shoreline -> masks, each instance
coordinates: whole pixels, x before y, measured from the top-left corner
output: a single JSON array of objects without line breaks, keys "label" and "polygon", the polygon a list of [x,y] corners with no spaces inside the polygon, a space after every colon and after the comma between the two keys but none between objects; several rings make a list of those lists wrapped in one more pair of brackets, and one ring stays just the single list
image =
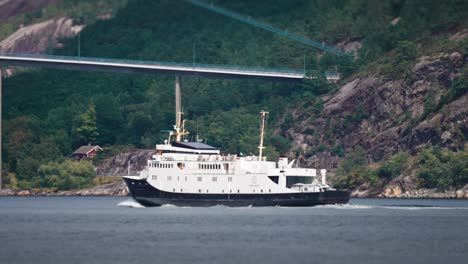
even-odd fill
[{"label": "shoreline", "polygon": [[[128,196],[128,190],[124,182],[116,182],[96,186],[91,188],[62,191],[40,190],[18,190],[4,189],[0,190],[0,197],[13,196],[99,196],[122,197]],[[368,192],[359,192],[359,190],[355,190],[351,192],[351,198],[356,199],[362,198],[383,199],[387,198],[396,199],[446,199],[463,200],[468,199],[468,186],[463,187],[465,188],[454,190],[439,191],[436,189],[419,189],[406,192],[383,192],[376,194],[371,194]]]},{"label": "shoreline", "polygon": [[124,182],[111,183],[100,185],[93,187],[84,189],[70,190],[63,191],[41,190],[18,190],[4,189],[0,190],[0,197],[9,196],[108,196],[119,197],[128,196],[128,190]]}]

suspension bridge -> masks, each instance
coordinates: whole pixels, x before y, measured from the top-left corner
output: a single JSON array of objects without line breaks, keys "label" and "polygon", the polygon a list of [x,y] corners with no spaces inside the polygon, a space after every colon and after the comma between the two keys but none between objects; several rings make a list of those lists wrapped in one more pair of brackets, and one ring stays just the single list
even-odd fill
[{"label": "suspension bridge", "polygon": [[[166,74],[179,76],[184,75],[201,76],[215,78],[262,79],[262,80],[295,82],[311,78],[306,76],[305,67],[303,71],[268,68],[244,67],[221,65],[214,65],[149,61],[110,59],[64,56],[22,54],[4,54],[0,53],[0,66],[14,66],[37,67],[73,70],[112,72],[131,73]],[[306,45],[338,56],[349,55],[348,53],[316,41],[300,36],[285,31],[255,20],[251,18],[220,7],[197,0],[184,0],[190,3],[213,12],[268,31]],[[0,67],[0,148],[1,150],[2,138],[2,72]],[[2,156],[0,151],[0,190],[2,187]]]}]

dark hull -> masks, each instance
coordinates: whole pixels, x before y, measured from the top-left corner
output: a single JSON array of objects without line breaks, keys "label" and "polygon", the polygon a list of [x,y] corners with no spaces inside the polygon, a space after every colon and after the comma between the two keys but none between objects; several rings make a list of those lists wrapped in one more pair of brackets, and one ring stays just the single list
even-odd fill
[{"label": "dark hull", "polygon": [[345,191],[328,191],[317,193],[296,193],[274,194],[226,194],[184,193],[176,193],[161,191],[153,187],[144,180],[136,180],[124,178],[132,197],[141,204],[145,206],[160,206],[165,204],[169,204],[179,206],[195,206],[199,207],[220,205],[237,207],[244,206],[311,206],[329,204],[340,204],[347,203],[350,198],[350,193]]}]

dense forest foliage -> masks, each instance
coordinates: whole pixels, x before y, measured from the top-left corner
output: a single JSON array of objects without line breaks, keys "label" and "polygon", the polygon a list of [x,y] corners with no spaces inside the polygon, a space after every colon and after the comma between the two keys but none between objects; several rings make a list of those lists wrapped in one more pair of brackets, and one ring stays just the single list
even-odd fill
[{"label": "dense forest foliage", "polygon": [[[466,20],[466,0],[436,1],[415,1],[393,0],[380,1],[352,0],[311,1],[306,0],[258,1],[234,1],[218,0],[213,3],[308,38],[333,45],[343,41],[359,40],[364,44],[357,57],[336,57],[273,34],[193,6],[182,0],[167,0],[153,1],[131,0],[111,20],[97,21],[80,32],[80,56],[91,57],[234,65],[239,66],[274,67],[304,70],[319,79],[296,84],[274,83],[260,81],[220,80],[191,77],[182,77],[183,106],[188,128],[193,138],[197,135],[208,143],[231,153],[256,152],[259,125],[258,112],[263,109],[269,111],[266,154],[272,159],[290,149],[290,143],[283,137],[273,133],[276,126],[288,126],[287,109],[299,104],[315,104],[320,112],[321,102],[319,95],[337,90],[337,85],[324,82],[323,71],[338,68],[345,77],[364,69],[382,55],[393,51],[403,56],[410,49],[410,56],[416,56],[418,51],[412,47],[414,41],[426,38],[437,32],[457,27]],[[4,79],[4,132],[3,161],[6,172],[22,187],[43,187],[70,188],[84,185],[82,179],[90,179],[86,171],[80,179],[64,183],[49,175],[70,175],[63,171],[76,169],[65,160],[73,150],[83,144],[98,144],[109,150],[121,146],[151,148],[165,137],[161,130],[171,128],[174,122],[174,77],[137,74],[119,74],[49,70],[32,70]],[[53,55],[78,56],[78,38],[64,40],[64,48],[50,51]],[[396,18],[400,19],[398,23],[390,23]]]}]

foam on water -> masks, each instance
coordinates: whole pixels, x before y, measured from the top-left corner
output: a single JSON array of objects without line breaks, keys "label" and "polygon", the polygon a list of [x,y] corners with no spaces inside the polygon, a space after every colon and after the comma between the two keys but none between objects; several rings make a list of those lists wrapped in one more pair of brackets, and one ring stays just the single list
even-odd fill
[{"label": "foam on water", "polygon": [[146,207],[142,205],[136,201],[132,199],[128,199],[128,200],[123,201],[117,204],[117,206],[129,207],[136,208],[144,208]]},{"label": "foam on water", "polygon": [[376,207],[374,206],[366,205],[348,204],[329,204],[327,205],[320,205],[313,207],[316,208],[323,208],[340,209],[372,209]]}]

